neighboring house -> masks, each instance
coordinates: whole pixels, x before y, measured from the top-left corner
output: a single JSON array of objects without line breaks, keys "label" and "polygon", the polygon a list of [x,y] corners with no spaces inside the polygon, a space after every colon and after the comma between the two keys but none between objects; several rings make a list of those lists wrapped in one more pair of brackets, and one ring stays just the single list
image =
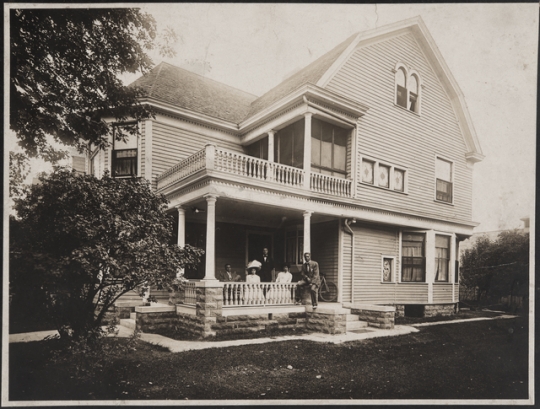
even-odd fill
[{"label": "neighboring house", "polygon": [[301,266],[303,253],[309,250],[325,275],[339,287],[338,301],[346,305],[355,304],[448,306],[453,309],[459,298],[456,263],[459,242],[471,236],[476,223],[472,221],[472,165],[484,158],[462,93],[422,20],[418,17],[351,36],[326,54],[259,97],[163,62],[131,85],[146,89],[145,103],[156,109],[156,117],[140,123],[140,135],[125,142],[117,142],[107,151],[96,151],[88,160],[88,171],[99,176],[106,168],[116,177],[142,177],[150,180],[154,189],[167,197],[178,224],[178,245],[190,244],[205,248],[206,256],[199,271],[185,273],[212,284],[217,270],[229,262],[236,271],[243,272],[249,260],[260,259],[263,247],[267,247],[279,268],[286,261],[297,274]]}]

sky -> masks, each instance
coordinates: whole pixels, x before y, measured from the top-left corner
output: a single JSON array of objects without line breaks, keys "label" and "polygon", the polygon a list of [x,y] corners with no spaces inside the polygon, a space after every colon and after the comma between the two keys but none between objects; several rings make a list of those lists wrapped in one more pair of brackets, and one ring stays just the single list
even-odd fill
[{"label": "sky", "polygon": [[[388,4],[381,5],[280,4],[147,4],[137,3],[139,7],[153,15],[158,24],[158,29],[173,28],[178,36],[175,58],[153,57],[155,63],[166,61],[251,93],[261,95],[293,72],[305,66],[353,34],[416,16],[421,16],[463,93],[486,159],[474,165],[473,196],[473,220],[480,223],[475,232],[490,231],[521,227],[523,217],[534,217],[538,38],[538,4],[531,3],[475,4]],[[124,77],[128,83],[137,77]]]}]

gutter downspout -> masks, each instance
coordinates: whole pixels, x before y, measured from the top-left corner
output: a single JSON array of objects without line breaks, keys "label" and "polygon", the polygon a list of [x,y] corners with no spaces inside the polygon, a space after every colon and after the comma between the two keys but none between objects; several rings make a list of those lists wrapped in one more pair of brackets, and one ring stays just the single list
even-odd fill
[{"label": "gutter downspout", "polygon": [[356,223],[356,219],[345,219],[344,224],[344,231],[349,234],[351,235],[351,306],[354,302],[354,273],[353,275],[354,269],[354,233],[350,227],[350,225]]}]

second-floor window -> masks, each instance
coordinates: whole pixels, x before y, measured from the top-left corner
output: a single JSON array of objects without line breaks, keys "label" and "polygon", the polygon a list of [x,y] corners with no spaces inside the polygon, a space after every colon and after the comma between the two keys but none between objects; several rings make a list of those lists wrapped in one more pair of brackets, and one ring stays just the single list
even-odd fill
[{"label": "second-floor window", "polygon": [[395,69],[395,104],[413,112],[418,113],[420,112],[420,78],[418,73],[414,70],[409,70],[404,64],[398,63]]},{"label": "second-floor window", "polygon": [[361,179],[362,183],[371,185],[400,192],[406,192],[406,188],[405,183],[406,173],[405,169],[376,160],[372,160],[367,158],[361,158]]},{"label": "second-floor window", "polygon": [[437,157],[436,160],[436,167],[435,171],[436,175],[436,200],[448,203],[453,203],[453,163],[447,160]]},{"label": "second-floor window", "polygon": [[425,282],[425,234],[421,233],[403,233],[402,240],[402,261],[401,282]]},{"label": "second-floor window", "polygon": [[286,165],[299,168],[303,168],[304,138],[304,120],[300,120],[280,130],[275,134],[274,149],[274,157],[276,162]]},{"label": "second-floor window", "polygon": [[311,169],[315,172],[346,178],[346,165],[348,130],[317,119],[313,118],[312,122],[311,159]]},{"label": "second-floor window", "polygon": [[116,131],[117,133],[119,128],[115,127],[113,133],[113,145],[111,167],[111,172],[113,177],[137,177],[138,150],[137,135],[127,134],[126,141],[116,140]]}]

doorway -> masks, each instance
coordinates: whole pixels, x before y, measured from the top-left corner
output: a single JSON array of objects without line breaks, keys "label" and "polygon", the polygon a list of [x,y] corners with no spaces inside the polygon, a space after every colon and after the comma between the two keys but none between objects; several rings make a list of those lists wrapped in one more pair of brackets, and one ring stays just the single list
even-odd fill
[{"label": "doorway", "polygon": [[247,249],[246,252],[246,265],[251,261],[255,259],[261,261],[262,256],[264,248],[268,248],[270,257],[274,258],[273,257],[273,233],[255,232],[247,232],[247,236],[246,245]]}]

